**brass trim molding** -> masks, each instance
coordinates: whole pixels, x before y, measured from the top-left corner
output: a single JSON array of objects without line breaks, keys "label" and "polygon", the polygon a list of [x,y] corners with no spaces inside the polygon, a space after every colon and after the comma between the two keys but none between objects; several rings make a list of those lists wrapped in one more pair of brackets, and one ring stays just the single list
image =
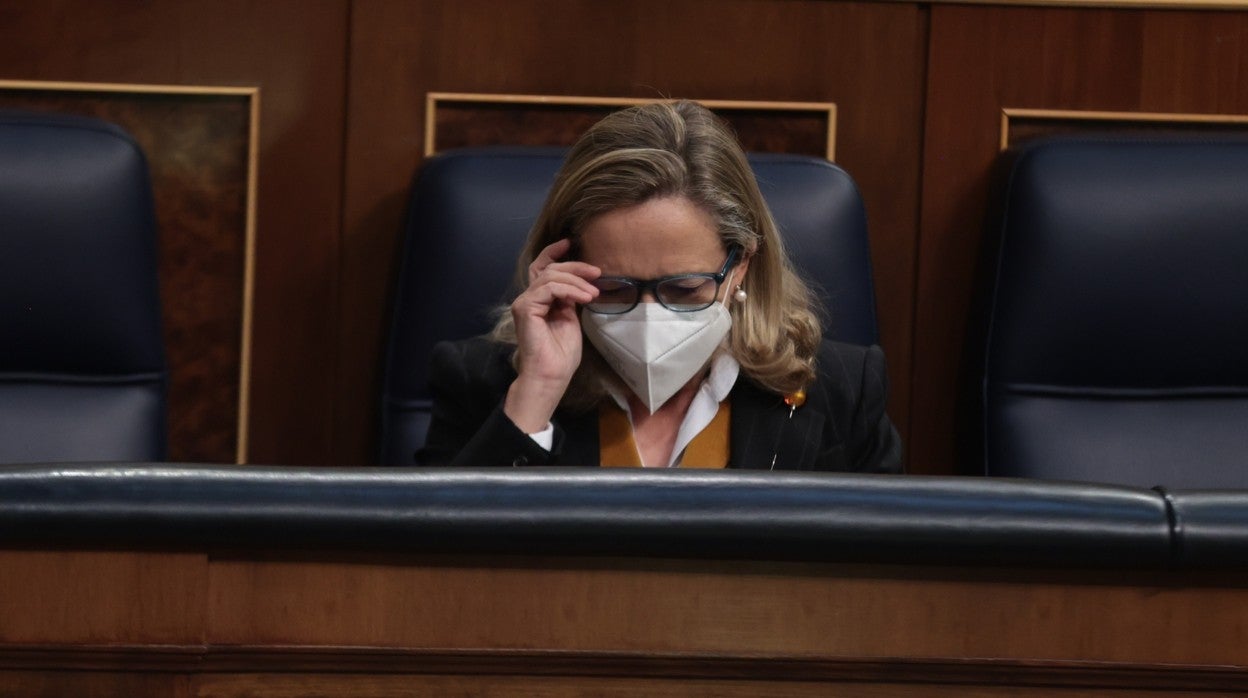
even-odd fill
[{"label": "brass trim molding", "polygon": [[22,90],[56,92],[85,92],[174,95],[233,96],[246,98],[249,106],[249,131],[248,138],[245,229],[242,297],[238,412],[235,455],[236,463],[243,464],[247,460],[249,441],[249,419],[252,351],[257,195],[258,188],[260,87],[202,86],[48,81],[0,80],[0,90]]},{"label": "brass trim molding", "polygon": [[[1248,10],[1248,0],[931,0],[931,4],[942,5],[954,4],[1004,6],[1039,7],[1144,9],[1211,10],[1219,11]],[[908,0],[884,0],[888,2],[899,2]]]},{"label": "brass trim molding", "polygon": [[243,303],[241,320],[239,394],[236,451],[236,463],[246,464],[249,450],[249,419],[250,415],[254,309],[255,245],[256,230],[260,131],[260,91],[258,86],[248,93],[250,110],[245,238]]},{"label": "brass trim molding", "polygon": [[1225,125],[1248,126],[1248,115],[1188,113],[1126,112],[1003,108],[1000,121],[999,147],[1002,152],[1008,148],[1010,141],[1010,128],[1012,119],[1024,119],[1062,121],[1082,121],[1092,123],[1118,122],[1131,123]]},{"label": "brass trim molding", "polygon": [[[436,128],[438,103],[452,103],[519,104],[600,107],[624,107],[672,100],[664,98],[635,98],[540,95],[431,92],[426,94],[426,112],[424,142],[424,153],[426,157],[436,153]],[[837,108],[835,103],[820,102],[749,101],[743,100],[696,100],[711,110],[790,111],[818,112],[827,114],[826,149],[825,159],[835,162],[835,143]]]},{"label": "brass trim molding", "polygon": [[253,96],[259,93],[259,87],[250,87],[166,85],[45,81],[0,80],[0,89],[101,92],[145,94],[175,94],[221,96]]}]

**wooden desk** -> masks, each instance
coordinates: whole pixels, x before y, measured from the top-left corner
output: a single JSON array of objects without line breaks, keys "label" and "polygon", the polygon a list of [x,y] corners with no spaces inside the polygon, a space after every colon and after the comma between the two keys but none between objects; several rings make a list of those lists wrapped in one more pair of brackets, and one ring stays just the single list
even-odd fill
[{"label": "wooden desk", "polygon": [[660,559],[314,553],[199,550],[98,551],[27,549],[0,550],[0,696],[308,696],[501,695],[937,696],[1232,695],[1248,689],[1248,590],[1239,574],[1084,571]]}]

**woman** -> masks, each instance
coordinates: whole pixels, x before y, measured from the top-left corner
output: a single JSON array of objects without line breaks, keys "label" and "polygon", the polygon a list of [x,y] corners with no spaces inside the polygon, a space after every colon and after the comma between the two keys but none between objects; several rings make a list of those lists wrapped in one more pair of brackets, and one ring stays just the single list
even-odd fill
[{"label": "woman", "polygon": [[435,400],[427,444],[416,457],[419,463],[466,465],[574,465],[720,467],[890,472],[900,471],[900,441],[884,410],[887,380],[881,350],[823,341],[812,294],[795,274],[744,154],[726,125],[699,104],[682,102],[645,105],[613,113],[591,128],[569,152],[518,262],[518,295],[488,337],[438,345],[434,353],[431,384]]}]

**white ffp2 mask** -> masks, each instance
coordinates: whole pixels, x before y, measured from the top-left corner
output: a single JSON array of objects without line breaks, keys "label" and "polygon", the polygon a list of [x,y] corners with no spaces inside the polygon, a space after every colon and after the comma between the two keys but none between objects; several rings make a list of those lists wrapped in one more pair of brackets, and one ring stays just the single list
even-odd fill
[{"label": "white ffp2 mask", "polygon": [[723,304],[719,301],[704,309],[687,312],[675,312],[658,303],[641,302],[625,314],[597,314],[587,309],[582,310],[582,327],[587,337],[617,374],[653,414],[660,407],[705,366],[716,349],[727,335],[732,325],[731,316]]}]

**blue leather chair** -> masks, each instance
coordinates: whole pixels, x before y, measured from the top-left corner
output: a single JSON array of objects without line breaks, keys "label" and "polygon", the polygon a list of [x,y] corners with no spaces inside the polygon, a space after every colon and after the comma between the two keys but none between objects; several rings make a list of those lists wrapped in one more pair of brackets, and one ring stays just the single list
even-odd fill
[{"label": "blue leather chair", "polygon": [[[491,311],[507,300],[517,258],[532,223],[542,205],[566,151],[558,148],[490,147],[445,152],[426,161],[413,185],[405,233],[405,243],[387,362],[383,400],[381,463],[389,465],[411,464],[415,451],[423,443],[429,420],[428,364],[433,345],[439,340],[464,338],[484,333],[493,325]],[[749,159],[798,268],[818,286],[830,312],[829,337],[862,344],[878,343],[865,214],[857,186],[842,169],[824,160],[792,155],[752,154]]]},{"label": "blue leather chair", "polygon": [[1248,487],[1248,218],[1248,139],[1228,137],[1177,139],[1061,137],[1039,143],[1019,154],[1008,182],[982,389],[985,466],[987,474],[1173,487]]},{"label": "blue leather chair", "polygon": [[166,372],[158,301],[155,221],[146,161],[137,144],[121,129],[99,120],[64,115],[0,112],[0,463],[131,460],[158,461],[166,454],[165,397]]}]

